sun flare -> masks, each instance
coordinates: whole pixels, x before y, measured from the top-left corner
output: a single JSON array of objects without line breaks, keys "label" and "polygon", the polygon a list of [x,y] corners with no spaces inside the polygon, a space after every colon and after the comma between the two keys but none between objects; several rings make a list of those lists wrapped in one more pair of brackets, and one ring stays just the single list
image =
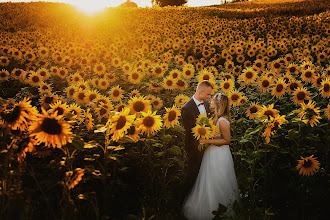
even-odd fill
[{"label": "sun flare", "polygon": [[93,15],[101,12],[105,10],[107,6],[106,1],[104,0],[76,0],[71,2],[71,4],[79,11],[84,13],[88,15]]}]

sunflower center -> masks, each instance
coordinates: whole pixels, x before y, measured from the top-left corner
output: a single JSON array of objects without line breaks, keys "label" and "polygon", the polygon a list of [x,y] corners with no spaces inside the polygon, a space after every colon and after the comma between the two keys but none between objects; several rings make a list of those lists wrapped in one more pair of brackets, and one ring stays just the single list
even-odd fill
[{"label": "sunflower center", "polygon": [[59,115],[63,115],[64,111],[64,109],[62,107],[58,107],[53,110],[57,111],[58,116]]},{"label": "sunflower center", "polygon": [[37,76],[33,76],[31,80],[35,83],[36,83],[40,81],[40,78]]},{"label": "sunflower center", "polygon": [[60,75],[64,76],[65,75],[65,71],[64,70],[60,70],[59,73]]},{"label": "sunflower center", "polygon": [[178,73],[176,72],[175,71],[172,75],[173,78],[177,78],[178,77]]},{"label": "sunflower center", "polygon": [[276,91],[279,92],[281,92],[283,90],[284,86],[282,84],[278,84],[276,87]]},{"label": "sunflower center", "polygon": [[180,80],[178,80],[177,84],[179,87],[183,87],[185,85],[184,81]]},{"label": "sunflower center", "polygon": [[133,73],[132,75],[132,79],[137,80],[139,78],[139,74],[137,73]]},{"label": "sunflower center", "polygon": [[120,130],[121,129],[125,126],[126,122],[127,121],[125,116],[120,116],[118,120],[117,121],[116,130]]},{"label": "sunflower center", "polygon": [[250,108],[250,112],[253,114],[257,112],[258,111],[257,107],[254,106]]},{"label": "sunflower center", "polygon": [[96,94],[90,94],[88,98],[91,102],[92,101],[96,98]]},{"label": "sunflower center", "polygon": [[302,165],[304,168],[310,168],[312,165],[312,161],[308,159],[306,161],[305,159]]},{"label": "sunflower center", "polygon": [[307,78],[311,78],[312,76],[312,72],[311,71],[307,71],[305,74],[305,75]]},{"label": "sunflower center", "polygon": [[282,66],[278,63],[275,63],[274,66],[277,70],[278,69]]},{"label": "sunflower center", "polygon": [[6,118],[6,121],[10,123],[15,121],[19,118],[21,110],[21,108],[19,106],[15,106],[15,107],[11,113],[7,115],[10,115],[8,116],[10,117]]},{"label": "sunflower center", "polygon": [[199,128],[198,130],[198,134],[201,134],[199,135],[204,136],[206,134],[206,130],[203,128]]},{"label": "sunflower center", "polygon": [[102,71],[103,69],[103,67],[101,66],[97,66],[97,71]]},{"label": "sunflower center", "polygon": [[292,74],[293,73],[296,71],[296,68],[294,67],[290,67],[289,70]]},{"label": "sunflower center", "polygon": [[237,94],[233,94],[231,98],[233,101],[237,101],[239,99],[239,95]]},{"label": "sunflower center", "polygon": [[328,92],[330,89],[330,85],[329,84],[325,84],[324,87],[324,92]]},{"label": "sunflower center", "polygon": [[274,112],[272,110],[268,110],[264,112],[264,116],[265,114],[268,118],[269,120],[271,115],[273,118],[274,116]]},{"label": "sunflower center", "polygon": [[298,88],[298,84],[294,82],[295,83],[291,83],[290,85],[290,89],[293,91]]},{"label": "sunflower center", "polygon": [[300,91],[297,95],[297,99],[299,100],[301,100],[305,99],[306,95],[305,93],[301,91],[301,93]]},{"label": "sunflower center", "polygon": [[153,126],[155,123],[155,119],[153,117],[149,116],[148,116],[144,118],[143,122],[144,126],[149,128]]},{"label": "sunflower center", "polygon": [[264,87],[268,87],[270,84],[268,80],[264,80],[263,82],[262,80],[262,86]]},{"label": "sunflower center", "polygon": [[44,99],[45,103],[52,103],[54,99],[54,97],[50,96],[48,96]]},{"label": "sunflower center", "polygon": [[189,74],[190,76],[192,72],[190,70],[186,70],[185,73],[185,75],[189,76]]},{"label": "sunflower center", "polygon": [[260,63],[256,63],[256,66],[259,68],[261,68],[262,64]]},{"label": "sunflower center", "polygon": [[71,96],[75,93],[75,89],[73,88],[72,87],[69,91],[69,93]]},{"label": "sunflower center", "polygon": [[42,123],[41,125],[41,129],[48,134],[55,135],[61,134],[62,130],[62,128],[61,126],[56,119],[52,118],[45,118]]},{"label": "sunflower center", "polygon": [[120,93],[118,90],[114,90],[113,92],[113,96],[116,97],[117,97],[121,94]]},{"label": "sunflower center", "polygon": [[230,84],[229,83],[225,83],[224,85],[224,89],[228,89],[230,86]]},{"label": "sunflower center", "polygon": [[203,80],[209,80],[210,78],[210,76],[208,75],[204,75],[203,78]]},{"label": "sunflower center", "polygon": [[143,111],[145,109],[145,105],[142,101],[138,101],[133,104],[133,109],[137,112]]},{"label": "sunflower center", "polygon": [[84,96],[86,95],[82,92],[78,94],[78,99],[83,100],[84,100],[86,96]]},{"label": "sunflower center", "polygon": [[46,72],[45,71],[41,71],[40,74],[42,76],[46,76]]},{"label": "sunflower center", "polygon": [[136,126],[131,126],[128,131],[129,136],[130,135],[134,135],[136,130],[135,127]]},{"label": "sunflower center", "polygon": [[253,77],[253,73],[249,71],[249,72],[246,73],[246,78],[251,79]]},{"label": "sunflower center", "polygon": [[167,86],[172,86],[173,85],[173,81],[171,80],[167,80],[166,83]]},{"label": "sunflower center", "polygon": [[107,109],[103,108],[101,108],[100,111],[100,115],[105,115],[107,113]]},{"label": "sunflower center", "polygon": [[176,119],[176,117],[177,113],[174,111],[170,111],[168,115],[168,119],[170,122]]},{"label": "sunflower center", "polygon": [[157,67],[155,70],[156,75],[157,74],[160,74],[162,72],[161,68]]},{"label": "sunflower center", "polygon": [[5,78],[7,76],[5,72],[1,72],[0,75],[1,78]]},{"label": "sunflower center", "polygon": [[22,70],[16,70],[14,74],[17,76],[20,76],[22,72],[20,71]]}]

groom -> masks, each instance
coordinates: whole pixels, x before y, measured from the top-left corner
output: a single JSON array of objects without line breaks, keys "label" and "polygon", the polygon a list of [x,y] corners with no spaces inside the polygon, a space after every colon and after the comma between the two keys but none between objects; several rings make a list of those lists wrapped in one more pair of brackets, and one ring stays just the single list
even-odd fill
[{"label": "groom", "polygon": [[197,85],[196,91],[192,98],[182,107],[181,112],[181,116],[183,124],[185,131],[185,150],[187,154],[187,169],[184,188],[183,196],[187,196],[188,192],[192,187],[197,177],[203,154],[203,152],[199,151],[198,148],[199,143],[197,139],[195,139],[192,132],[192,128],[196,126],[196,118],[201,114],[205,113],[206,117],[210,115],[209,103],[206,100],[210,98],[214,87],[209,81],[205,80]]}]

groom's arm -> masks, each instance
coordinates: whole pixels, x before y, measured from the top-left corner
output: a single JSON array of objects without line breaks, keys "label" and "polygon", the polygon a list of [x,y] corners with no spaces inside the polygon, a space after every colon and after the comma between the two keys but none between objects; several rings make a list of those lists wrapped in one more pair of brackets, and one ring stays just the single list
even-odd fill
[{"label": "groom's arm", "polygon": [[193,129],[194,124],[194,120],[193,116],[191,112],[188,108],[183,107],[181,110],[181,116],[184,128],[186,131],[187,132],[191,132],[192,127]]}]

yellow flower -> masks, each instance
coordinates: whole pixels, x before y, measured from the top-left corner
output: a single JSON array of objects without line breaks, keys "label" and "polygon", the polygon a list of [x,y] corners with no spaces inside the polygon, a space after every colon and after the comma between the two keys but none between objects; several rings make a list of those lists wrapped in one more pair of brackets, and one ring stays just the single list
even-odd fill
[{"label": "yellow flower", "polygon": [[251,119],[257,118],[258,117],[258,113],[261,109],[261,106],[259,105],[255,102],[251,102],[249,108],[245,111],[247,112],[245,112],[247,116]]},{"label": "yellow flower", "polygon": [[206,125],[201,125],[197,124],[193,129],[192,127],[192,131],[194,136],[197,140],[203,139],[201,140],[209,139],[211,136],[211,131],[210,127],[204,126]]},{"label": "yellow flower", "polygon": [[60,148],[68,143],[72,143],[72,137],[71,126],[64,119],[63,121],[63,116],[58,116],[56,111],[54,114],[50,115],[42,108],[42,114],[39,114],[38,118],[29,126],[30,137],[36,140],[36,144],[44,143],[45,146],[54,147]]},{"label": "yellow flower", "polygon": [[316,103],[311,100],[307,103],[309,104],[301,103],[301,108],[299,113],[298,116],[301,117],[302,121],[307,124],[309,123],[312,127],[318,123],[319,122],[318,119],[321,119],[320,115],[320,111],[319,107],[315,107],[316,105]]},{"label": "yellow flower", "polygon": [[172,108],[166,108],[165,106],[166,113],[163,118],[164,120],[164,126],[167,128],[174,127],[174,125],[179,123],[178,118],[179,120],[179,116],[181,116],[181,113],[179,109],[174,105]]},{"label": "yellow flower", "polygon": [[268,106],[263,105],[258,113],[258,116],[259,118],[263,116],[267,116],[267,119],[265,120],[270,120],[272,116],[274,119],[278,114],[279,111],[275,109],[274,108],[274,104],[272,104]]},{"label": "yellow flower", "polygon": [[150,101],[145,99],[142,95],[141,97],[134,97],[130,99],[128,105],[130,108],[132,113],[147,112],[150,110]]},{"label": "yellow flower", "polygon": [[156,111],[152,113],[151,111],[146,112],[148,113],[142,112],[141,111],[142,117],[138,119],[137,124],[139,127],[137,128],[142,130],[140,131],[144,134],[150,135],[151,134],[153,135],[161,129],[162,125],[163,125],[162,120],[160,115],[156,115]]},{"label": "yellow flower", "polygon": [[120,85],[113,87],[110,92],[110,98],[114,101],[119,101],[121,100],[123,96],[123,92],[125,92],[118,86]]},{"label": "yellow flower", "polygon": [[276,117],[270,117],[270,121],[269,119],[266,123],[266,128],[262,136],[264,136],[266,140],[266,143],[269,143],[270,141],[270,136],[274,135],[274,134],[277,130],[277,129],[281,127],[281,124],[288,122],[285,119],[285,115],[282,116],[278,115],[274,116]]},{"label": "yellow flower", "polygon": [[309,156],[311,157],[301,157],[302,160],[298,160],[298,164],[296,167],[297,170],[299,170],[299,174],[306,175],[306,176],[313,175],[319,170],[320,166],[320,165],[319,161],[316,160],[316,156],[314,159],[314,155]]},{"label": "yellow flower", "polygon": [[134,121],[135,117],[135,115],[129,115],[130,109],[127,107],[126,107],[121,111],[117,113],[110,118],[109,119],[106,126],[108,130],[110,135],[112,134],[111,140],[112,139],[113,141],[117,141],[122,138],[126,134],[128,130],[132,125]]}]

